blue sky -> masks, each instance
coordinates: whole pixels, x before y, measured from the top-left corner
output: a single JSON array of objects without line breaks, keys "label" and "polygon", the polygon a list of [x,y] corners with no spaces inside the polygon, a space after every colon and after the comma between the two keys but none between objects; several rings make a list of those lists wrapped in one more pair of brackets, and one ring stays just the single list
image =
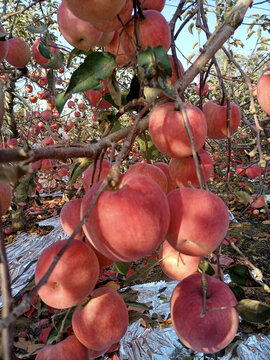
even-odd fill
[{"label": "blue sky", "polygon": [[[193,30],[193,36],[188,30],[189,23],[182,31],[179,35],[176,44],[177,46],[187,59],[192,53],[199,54],[199,50],[198,46],[192,49],[194,43],[198,42],[198,34],[194,25]],[[255,34],[251,36],[248,40],[246,39],[247,35],[247,31],[248,25],[243,25],[238,28],[233,36],[236,40],[237,39],[241,40],[245,47],[238,46],[235,52],[240,53],[246,56],[250,54],[256,43],[257,39],[257,28],[259,27],[254,26]],[[261,15],[265,14],[270,17],[270,1],[260,4],[256,5],[256,3],[261,3],[263,0],[255,0],[253,8],[249,8],[245,17],[244,22],[246,24],[250,24],[255,18],[250,16],[253,14],[257,14]],[[166,4],[164,9],[162,13],[168,21],[170,21],[179,3],[179,0],[166,0]],[[215,7],[215,0],[208,0],[209,7],[213,12],[208,15],[209,25],[210,31],[213,32],[215,28],[216,22]],[[188,67],[186,59],[178,51],[178,56],[183,65],[185,69]],[[201,46],[206,42],[206,38],[201,30],[200,38]],[[262,36],[269,38],[269,33],[265,32],[262,32]],[[181,23],[178,21],[177,26]],[[193,60],[196,58],[194,56]]]}]

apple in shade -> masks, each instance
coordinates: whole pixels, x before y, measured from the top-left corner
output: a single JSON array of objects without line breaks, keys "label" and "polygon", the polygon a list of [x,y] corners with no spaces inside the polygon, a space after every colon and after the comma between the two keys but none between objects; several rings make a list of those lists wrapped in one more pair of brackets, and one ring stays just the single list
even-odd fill
[{"label": "apple in shade", "polygon": [[[60,219],[61,225],[65,232],[68,236],[71,236],[80,221],[80,209],[82,200],[81,198],[79,199],[73,199],[65,203],[60,212]],[[82,229],[77,233],[76,238],[80,239],[82,235]]]},{"label": "apple in shade", "polygon": [[[185,158],[172,158],[169,163],[170,172],[178,187],[190,187],[190,185],[194,187],[199,187],[199,182],[197,176],[195,164],[193,157],[194,156],[190,156]],[[201,166],[199,161],[199,166],[201,178],[203,184],[208,181],[213,172],[213,161],[211,155],[205,150],[202,149],[198,151],[202,164]],[[204,171],[204,175],[203,177],[202,166]]]},{"label": "apple in shade", "polygon": [[162,270],[166,275],[172,279],[176,280],[181,281],[186,277],[196,272],[199,264],[201,260],[201,257],[191,256],[182,254],[171,246],[169,242],[166,239],[162,244],[159,251],[160,267],[161,265]]},{"label": "apple in shade", "polygon": [[60,32],[63,36],[67,42],[76,48],[83,50],[87,50],[97,45],[101,38],[103,33],[95,28],[89,21],[82,20],[76,16],[68,9],[66,5],[62,2],[59,6],[57,12],[57,20]]},{"label": "apple in shade", "polygon": [[[178,79],[176,67],[174,62],[173,57],[172,55],[168,55],[171,62],[172,67],[172,71],[171,82],[173,86]],[[182,64],[179,59],[178,61],[177,59],[178,62],[181,75],[183,75],[184,71],[184,69]]]},{"label": "apple in shade", "polygon": [[52,117],[52,111],[50,110],[43,110],[40,114],[41,117],[47,122],[51,121]]},{"label": "apple in shade", "polygon": [[[137,174],[126,174],[120,179],[117,190],[106,190],[101,193],[83,228],[84,232],[95,248],[107,257],[117,261],[130,261],[137,260],[152,253],[161,243],[167,233],[170,217],[168,202],[166,196],[158,184],[149,178],[145,176]],[[99,182],[87,191],[82,201],[81,212],[81,217],[85,214],[94,196],[100,185]]]},{"label": "apple in shade", "polygon": [[[205,116],[207,123],[207,137],[214,139],[222,139],[226,138],[228,133],[227,120],[227,106],[225,102],[224,106],[217,102],[210,100],[203,105],[203,112]],[[241,119],[241,112],[239,107],[234,103],[230,101],[230,133],[233,134],[237,129],[240,123]]]},{"label": "apple in shade", "polygon": [[[133,0],[126,0],[125,4],[119,13],[110,19],[108,19],[102,18],[104,19],[97,18],[91,21],[94,26],[99,30],[105,32],[115,31],[121,28],[122,28],[122,24],[126,24],[131,18],[133,7]],[[121,19],[121,22],[118,17],[118,15]]]},{"label": "apple in shade", "polygon": [[[64,230],[68,236],[71,236],[77,226],[80,222],[80,210],[82,199],[73,199],[67,202],[62,208],[60,214],[60,219],[61,225]],[[86,236],[86,243],[94,252],[97,257],[99,264],[101,270],[113,264],[113,260],[106,257],[95,249]],[[81,229],[75,238],[80,240],[83,234]]]},{"label": "apple in shade", "polygon": [[166,238],[173,247],[181,253],[193,256],[205,256],[214,251],[222,242],[227,232],[229,225],[229,215],[228,210],[223,200],[213,193],[201,189],[183,188],[179,188],[168,194],[168,199],[171,216],[169,229]]},{"label": "apple in shade", "polygon": [[126,174],[134,173],[139,174],[146,176],[150,178],[158,184],[164,192],[166,195],[168,188],[168,183],[167,178],[163,171],[156,166],[146,163],[138,163],[131,165],[129,169],[127,170]]},{"label": "apple in shade", "polygon": [[103,350],[105,349],[114,343],[118,342],[124,335],[128,326],[128,314],[126,306],[121,296],[113,289],[106,287],[100,287],[92,292],[90,300],[85,304],[77,307],[73,313],[72,324],[74,334],[83,345],[93,350]]},{"label": "apple in shade", "polygon": [[[46,68],[46,64],[48,63],[49,59],[46,58],[40,53],[39,48],[41,38],[37,38],[34,42],[32,47],[32,51],[33,59],[42,67]],[[52,54],[59,51],[59,50],[56,45],[53,41],[50,41],[50,53]]]},{"label": "apple in shade", "polygon": [[6,61],[11,65],[18,68],[22,68],[26,66],[29,62],[32,56],[31,51],[29,46],[23,39],[14,37],[8,40],[8,51],[6,57]]},{"label": "apple in shade", "polygon": [[89,353],[87,348],[81,344],[77,338],[72,334],[65,339],[54,345],[47,345],[40,351],[36,357],[36,360],[68,360],[66,359],[73,360],[89,360]]},{"label": "apple in shade", "polygon": [[[187,277],[176,286],[171,297],[171,306],[170,304],[172,324],[179,339],[185,346],[195,351],[206,353],[217,353],[231,343],[237,333],[239,322],[238,314],[235,308],[237,301],[231,289],[223,282],[205,274],[205,277],[207,282],[206,309],[219,309],[218,310],[207,312],[202,317],[203,305],[202,274],[194,274]],[[232,308],[221,309],[221,307],[230,307]]]},{"label": "apple in shade", "polygon": [[[137,26],[138,34],[140,41],[141,50],[145,50],[149,46],[154,46],[162,45],[167,50],[169,49],[171,40],[170,29],[168,24],[166,20],[160,12],[156,10],[143,10],[143,18],[138,18]],[[134,49],[136,46],[136,40],[134,32],[135,23],[133,19],[131,22],[127,24],[125,30],[122,35],[121,40],[122,46],[126,54],[134,61],[136,60],[136,55]]]},{"label": "apple in shade", "polygon": [[254,178],[258,177],[261,173],[262,169],[261,168],[258,164],[254,164],[246,168],[245,173],[245,175],[249,178]]},{"label": "apple in shade", "polygon": [[169,165],[167,163],[161,162],[157,162],[152,164],[155,166],[156,166],[162,170],[165,174],[167,178],[168,185],[167,192],[168,193],[175,189],[176,188],[176,184],[175,181],[172,176],[170,172]]},{"label": "apple in shade", "polygon": [[[207,84],[205,83],[203,88],[202,95],[205,96],[208,92],[209,88]],[[198,85],[197,83],[195,90],[197,95],[200,95],[200,86],[201,88],[200,82]]]},{"label": "apple in shade", "polygon": [[[186,130],[181,112],[179,110],[175,110],[173,101],[158,106],[150,113],[149,126],[149,132],[153,142],[160,152],[170,157],[181,158],[192,155],[192,151],[188,134]],[[196,152],[197,151],[202,148],[206,139],[207,129],[207,125],[205,117],[201,110],[193,105],[184,103],[184,106],[193,137]]]},{"label": "apple in shade", "polygon": [[125,56],[125,52],[121,44],[121,35],[122,29],[118,29],[120,30],[116,30],[114,36],[112,40],[109,44],[105,46],[105,51],[109,52],[115,55],[116,57],[117,65],[120,66],[130,61],[130,59],[126,54]]},{"label": "apple in shade", "polygon": [[112,40],[114,36],[115,32],[116,31],[109,31],[111,32],[107,31],[109,32],[104,32],[103,31],[102,36],[101,38],[97,44],[97,46],[102,47],[103,47],[109,44]]},{"label": "apple in shade", "polygon": [[11,203],[12,197],[12,190],[9,184],[7,183],[0,183],[0,216],[4,215],[7,211]]},{"label": "apple in shade", "polygon": [[4,97],[3,84],[1,80],[0,82],[0,130],[1,130],[3,118],[5,110],[4,103],[5,95]]},{"label": "apple in shade", "polygon": [[[100,168],[100,161],[98,160],[96,164],[95,169],[93,180],[92,184],[93,183],[94,184],[98,181],[103,181],[104,179],[108,174],[110,170],[110,164],[108,160],[104,159],[103,160]],[[94,164],[91,164],[85,171],[83,174],[83,186],[85,191],[87,191],[89,188],[90,183],[90,179],[93,169]]]},{"label": "apple in shade", "polygon": [[78,0],[63,0],[63,2],[77,17],[86,21],[93,22],[97,20],[109,20],[118,14],[121,10],[125,4],[125,0],[81,0],[78,7]]},{"label": "apple in shade", "polygon": [[[0,62],[5,59],[8,52],[8,41],[6,40],[4,41],[0,41]],[[5,37],[6,33],[3,27],[1,25],[0,27],[0,38]]]},{"label": "apple in shade", "polygon": [[269,115],[270,113],[270,102],[269,98],[270,88],[270,66],[268,66],[263,72],[259,79],[257,86],[257,98],[260,105],[265,112]]},{"label": "apple in shade", "polygon": [[243,165],[240,164],[236,166],[236,174],[240,176],[242,176],[246,175],[245,172],[246,167]]},{"label": "apple in shade", "polygon": [[144,9],[152,10],[156,10],[160,12],[162,11],[165,5],[165,0],[141,0],[141,8]]},{"label": "apple in shade", "polygon": [[[62,309],[71,307],[80,303],[89,295],[94,288],[97,282],[99,274],[99,265],[98,260],[93,250],[80,240],[73,240],[69,247],[65,251],[59,260],[51,274],[46,284],[41,287],[38,293],[43,302],[48,305],[57,309]],[[62,240],[54,243],[44,250],[38,260],[35,273],[35,283],[37,284],[45,274],[55,257],[65,244],[67,240]]]}]

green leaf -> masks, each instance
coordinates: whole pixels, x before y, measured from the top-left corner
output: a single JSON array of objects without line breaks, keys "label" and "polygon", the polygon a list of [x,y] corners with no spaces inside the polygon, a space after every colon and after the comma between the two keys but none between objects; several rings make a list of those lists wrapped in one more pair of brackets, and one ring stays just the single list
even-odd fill
[{"label": "green leaf", "polygon": [[138,54],[138,65],[142,68],[141,72],[144,78],[148,80],[155,78],[157,80],[159,76],[164,79],[168,76],[172,76],[172,68],[171,63],[166,51],[163,46],[151,47],[153,46],[148,46],[148,48]]},{"label": "green leaf", "polygon": [[71,184],[74,184],[79,176],[87,169],[92,162],[93,161],[87,158],[80,158],[78,159],[77,159],[76,163],[70,175],[70,179],[69,179]]},{"label": "green leaf", "polygon": [[236,285],[232,285],[231,287],[230,285],[230,288],[233,292],[237,300],[238,301],[239,301],[245,298],[245,293],[242,287]]},{"label": "green leaf", "polygon": [[150,258],[148,263],[146,266],[138,268],[134,274],[124,281],[126,286],[128,284],[139,279],[142,280],[144,277],[145,279],[147,275],[152,269],[152,268],[156,266],[159,262],[156,258]]},{"label": "green leaf", "polygon": [[40,41],[38,49],[42,56],[46,58],[46,59],[50,59],[50,53],[51,55],[50,48],[51,47],[47,47],[42,41]]},{"label": "green leaf", "polygon": [[110,77],[109,76],[108,83],[108,88],[111,96],[115,104],[119,107],[121,106],[121,93],[119,85],[117,81],[116,80],[116,76],[115,69]]},{"label": "green leaf", "polygon": [[237,304],[236,309],[242,318],[244,320],[253,323],[259,324],[263,324],[268,321],[270,320],[270,306],[262,303],[258,301],[249,299],[243,299]]},{"label": "green leaf", "polygon": [[67,68],[69,68],[73,59],[78,56],[85,55],[87,56],[91,54],[93,52],[89,50],[82,50],[75,48],[69,53],[69,56],[67,62]]},{"label": "green leaf", "polygon": [[212,276],[216,273],[215,272],[211,265],[210,264],[210,263],[202,261],[201,261],[198,266],[198,267],[201,273],[203,270],[203,264],[205,264],[205,273],[208,275]]},{"label": "green leaf", "polygon": [[6,33],[5,33],[1,31],[0,32],[0,41],[6,41]]},{"label": "green leaf", "polygon": [[56,77],[55,77],[53,69],[49,69],[51,70],[48,70],[47,75],[48,88],[51,89],[54,94],[55,88]]},{"label": "green leaf", "polygon": [[127,274],[129,270],[130,264],[129,262],[114,262],[114,267],[115,265],[116,269],[120,274],[125,275]]},{"label": "green leaf", "polygon": [[58,93],[55,98],[56,107],[60,115],[62,111],[65,105],[65,104],[68,100],[70,96],[69,95],[65,95],[65,93]]},{"label": "green leaf", "polygon": [[39,27],[30,26],[26,26],[26,29],[30,32],[36,34],[34,33],[39,33],[41,34],[47,32],[48,28],[48,25],[46,24],[44,24]]},{"label": "green leaf", "polygon": [[244,265],[235,265],[229,268],[229,274],[233,282],[237,284],[238,285],[248,287],[256,287],[260,286],[252,277],[250,274],[248,267]]},{"label": "green leaf", "polygon": [[49,60],[46,64],[46,68],[53,69],[60,69],[64,62],[64,56],[62,52],[58,51],[53,53],[52,54]]},{"label": "green leaf", "polygon": [[87,56],[83,64],[72,74],[71,78],[66,94],[70,94],[75,93],[84,92],[88,90],[96,88],[99,84],[101,80],[108,78],[112,73],[116,65],[116,60],[115,56],[107,52],[96,52]]}]

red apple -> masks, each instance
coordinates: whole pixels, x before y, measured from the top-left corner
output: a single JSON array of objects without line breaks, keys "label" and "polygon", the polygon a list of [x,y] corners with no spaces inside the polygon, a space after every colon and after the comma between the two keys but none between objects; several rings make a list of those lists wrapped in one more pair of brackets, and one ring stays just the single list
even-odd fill
[{"label": "red apple", "polygon": [[191,256],[182,254],[171,246],[169,242],[166,239],[162,244],[160,248],[159,254],[160,264],[162,270],[166,275],[172,279],[176,280],[181,281],[186,277],[196,272],[199,264],[201,260],[201,257]]},{"label": "red apple", "polygon": [[[191,185],[194,187],[199,187],[199,181],[198,181],[193,155],[185,158],[172,158],[169,164],[170,172],[178,187],[188,187]],[[212,158],[209,153],[202,149],[198,151],[201,159],[204,172],[205,180],[207,182],[211,176],[213,172],[213,162]],[[200,172],[202,183],[205,184],[201,166],[199,162]]]},{"label": "red apple", "polygon": [[0,183],[0,216],[4,215],[7,211],[11,203],[12,197],[12,190],[9,184],[5,183]]},{"label": "red apple", "polygon": [[36,103],[37,101],[37,97],[35,96],[31,96],[30,95],[29,100],[31,103]]},{"label": "red apple", "polygon": [[[205,83],[203,88],[202,95],[205,96],[208,92],[209,88],[207,84]],[[197,84],[195,90],[197,95],[200,95],[200,84],[201,83]]]},{"label": "red apple", "polygon": [[[170,59],[172,67],[172,71],[171,82],[173,86],[178,79],[176,68],[174,62],[173,57],[172,55],[168,55]],[[184,70],[184,69],[182,64],[179,59],[178,61],[180,72],[183,76]]]},{"label": "red apple", "polygon": [[28,93],[32,93],[33,89],[33,86],[29,84],[25,85],[25,92]]},{"label": "red apple", "polygon": [[206,309],[219,309],[214,311],[206,312],[202,317],[203,305],[202,274],[193,274],[186,278],[178,284],[173,292],[171,299],[171,317],[173,326],[181,343],[195,351],[206,353],[215,353],[229,345],[234,338],[238,329],[239,320],[237,312],[235,308],[220,309],[222,307],[230,306],[232,307],[236,305],[237,301],[233,293],[227,285],[211,276],[205,275],[207,283]]},{"label": "red apple", "polygon": [[67,104],[68,107],[72,109],[75,108],[75,102],[73,100],[69,100]]},{"label": "red apple", "polygon": [[138,163],[131,165],[126,174],[134,173],[136,174],[140,174],[148,177],[157,183],[161,188],[164,192],[166,195],[168,188],[168,183],[167,178],[163,171],[157,167],[151,164],[145,163]]},{"label": "red apple", "polygon": [[125,56],[125,52],[121,44],[121,41],[122,29],[116,30],[114,36],[112,40],[109,44],[105,46],[105,51],[107,51],[115,55],[116,57],[117,65],[120,66],[130,61],[130,59],[126,54]]},{"label": "red apple", "polygon": [[[63,36],[67,42],[76,48],[83,50],[87,50],[97,45],[100,40],[102,36],[102,32],[98,30],[88,21],[83,20],[74,15],[63,2],[58,6],[57,16],[57,20],[60,32]],[[81,8],[81,2],[79,6]]]},{"label": "red apple", "polygon": [[143,8],[141,9],[156,10],[160,12],[162,11],[165,5],[165,0],[142,0],[141,2],[141,6]]},{"label": "red apple", "polygon": [[78,104],[77,104],[80,111],[85,111],[86,110],[86,106],[85,102],[80,100],[79,102],[78,100]]},{"label": "red apple", "polygon": [[249,202],[252,208],[258,209],[264,207],[265,205],[264,196],[257,194],[252,194]]},{"label": "red apple", "polygon": [[86,96],[91,106],[100,109],[106,109],[112,106],[111,104],[102,98],[102,96],[108,93],[109,93],[108,87],[104,80],[103,84],[103,88],[101,90],[97,91],[93,90],[89,90],[84,93]]},{"label": "red apple", "polygon": [[[97,282],[99,274],[99,264],[96,255],[86,244],[79,240],[73,240],[70,245],[59,260],[49,278],[48,282],[39,289],[38,293],[43,302],[48,305],[55,308],[60,309],[71,307],[80,303],[89,295],[94,288]],[[45,249],[42,253],[37,264],[35,274],[35,283],[37,284],[44,275],[50,266],[58,252],[62,249],[67,240],[62,240],[54,243]]]},{"label": "red apple", "polygon": [[[134,174],[127,174],[121,178],[118,189],[113,191],[107,190],[101,193],[83,228],[84,232],[95,248],[106,256],[116,261],[130,261],[137,260],[152,253],[160,244],[167,233],[170,217],[168,204],[166,196],[159,186],[152,180],[146,176]],[[100,182],[88,190],[83,198],[81,210],[81,216],[83,216],[89,207],[93,197],[100,185]]]},{"label": "red apple", "polygon": [[10,138],[12,139],[8,139],[7,142],[7,146],[10,148],[17,148],[18,146],[18,139],[16,138]]},{"label": "red apple", "polygon": [[47,122],[51,121],[52,117],[52,111],[50,110],[45,110],[41,112],[40,115],[43,119]]},{"label": "red apple", "polygon": [[[32,54],[34,59],[40,66],[45,67],[49,60],[42,55],[41,54],[39,50],[39,46],[41,39],[42,38],[37,38],[34,42],[34,43],[32,47]],[[50,50],[51,54],[59,51],[59,50],[56,45],[53,41],[50,41]]]},{"label": "red apple", "polygon": [[[126,0],[124,5],[119,13],[110,19],[106,19],[96,18],[92,20],[92,24],[100,31],[107,32],[115,31],[121,28],[122,28],[122,24],[126,24],[131,18],[131,16],[133,8],[133,1],[131,0]],[[122,22],[120,22],[118,16],[120,17]]]},{"label": "red apple", "polygon": [[116,31],[107,31],[109,32],[104,32],[103,31],[102,36],[101,38],[97,44],[97,46],[102,47],[103,47],[109,44],[112,40],[114,36],[115,32]]},{"label": "red apple", "polygon": [[[97,161],[94,174],[93,180],[93,184],[97,182],[97,180],[99,181],[103,181],[104,179],[108,174],[110,170],[110,164],[108,160],[104,159],[103,158],[101,169],[99,169],[99,160]],[[89,189],[90,179],[93,169],[93,165],[92,164],[85,170],[83,178],[83,186],[85,191],[87,191]]]},{"label": "red apple", "polygon": [[161,169],[165,174],[167,178],[168,186],[167,193],[169,193],[176,188],[176,184],[175,181],[172,176],[170,172],[169,165],[163,162],[157,162],[152,165],[154,165]]},{"label": "red apple", "polygon": [[[81,197],[80,199],[73,199],[65,203],[60,212],[60,220],[62,227],[67,235],[71,236],[80,221],[80,209],[82,201]],[[82,235],[82,229],[77,233],[76,238],[80,239]]]},{"label": "red apple", "polygon": [[89,358],[88,349],[81,344],[77,338],[73,334],[65,339],[54,345],[47,345],[40,350],[35,360],[68,360],[66,359],[73,360],[88,360]]},{"label": "red apple", "polygon": [[244,166],[240,164],[241,165],[237,165],[236,168],[236,174],[240,176],[242,176],[246,175],[245,172],[245,166]]},{"label": "red apple", "polygon": [[[143,18],[138,18],[137,26],[138,34],[140,41],[141,50],[145,50],[149,46],[154,46],[162,45],[167,50],[169,49],[171,40],[170,29],[168,24],[166,20],[160,12],[156,10],[143,10]],[[126,27],[121,37],[122,46],[126,53],[133,61],[137,59],[134,51],[134,46],[136,49],[136,40],[134,28],[134,20],[132,20]],[[130,40],[130,39],[132,39],[132,44]]]},{"label": "red apple", "polygon": [[80,0],[79,7],[77,0],[63,0],[63,2],[77,17],[86,21],[93,22],[97,20],[109,20],[118,14],[121,10],[125,4],[125,0]]},{"label": "red apple", "polygon": [[[178,158],[186,157],[192,154],[189,136],[185,128],[184,122],[180,110],[174,110],[174,102],[169,102],[156,107],[151,113],[149,123],[149,132],[153,142],[160,152],[168,156]],[[206,138],[207,124],[204,115],[201,110],[193,105],[184,103],[184,106],[193,137],[196,152],[203,147]]]},{"label": "red apple", "polygon": [[269,99],[270,87],[270,66],[268,66],[263,72],[259,79],[257,86],[257,98],[260,105],[265,112],[269,115],[270,113],[270,103]]},{"label": "red apple", "polygon": [[[0,41],[0,62],[5,59],[8,52],[8,44],[9,44],[7,40],[3,40],[5,41]],[[1,38],[6,36],[6,33],[3,27],[1,25],[0,28],[0,36]]]},{"label": "red apple", "polygon": [[[203,112],[205,116],[207,123],[207,137],[214,139],[223,139],[227,137],[228,130],[227,123],[227,105],[222,105],[218,103],[211,100],[203,105]],[[241,112],[239,107],[234,103],[230,101],[230,133],[233,134],[237,129],[240,123],[241,119]]]},{"label": "red apple", "polygon": [[14,37],[8,40],[8,52],[6,56],[6,61],[11,65],[18,68],[22,68],[26,66],[29,62],[32,56],[31,51],[29,46],[23,39]]},{"label": "red apple", "polygon": [[54,141],[51,137],[48,137],[44,138],[42,142],[42,146],[47,146],[54,145]]},{"label": "red apple", "polygon": [[4,101],[5,97],[3,89],[3,84],[1,80],[0,81],[0,130],[1,130],[3,119],[5,111]]},{"label": "red apple", "polygon": [[85,305],[77,307],[73,314],[72,321],[73,332],[81,343],[88,348],[95,350],[102,350],[119,341],[124,335],[128,326],[128,314],[126,306],[121,296],[113,289],[105,287],[101,287],[92,292],[90,301]]},{"label": "red apple", "polygon": [[171,192],[168,196],[168,200],[170,208],[171,218],[169,229],[167,235],[167,239],[171,245],[181,253],[193,256],[206,256],[217,248],[223,240],[227,232],[229,225],[229,215],[227,207],[221,198],[210,192],[200,189],[184,188],[180,188]]},{"label": "red apple", "polygon": [[262,169],[261,168],[258,164],[254,164],[246,168],[245,173],[245,175],[249,178],[254,178],[258,177],[261,173]]}]

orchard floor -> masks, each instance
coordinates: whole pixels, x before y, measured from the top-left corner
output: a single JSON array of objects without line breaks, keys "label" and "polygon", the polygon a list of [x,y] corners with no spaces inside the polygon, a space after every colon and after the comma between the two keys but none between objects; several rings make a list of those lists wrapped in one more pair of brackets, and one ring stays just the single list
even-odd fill
[{"label": "orchard floor", "polygon": [[[260,214],[256,216],[252,215],[247,211],[242,213],[244,206],[234,210],[234,214],[238,222],[231,222],[230,228],[227,237],[231,239],[251,263],[262,271],[264,283],[270,286],[270,263],[269,259],[270,249],[270,220],[267,219],[265,214]],[[39,302],[30,308],[27,314],[17,320],[14,327],[16,352],[17,358],[24,359],[34,359],[38,349],[45,343],[49,333],[53,326],[53,319],[56,313]],[[43,235],[51,231],[52,227],[41,227],[37,225],[38,221],[58,215],[63,204],[61,197],[51,198],[40,198],[41,203],[37,206],[24,207],[24,214],[27,221],[24,229],[20,231],[30,234]],[[157,264],[151,267],[145,274],[126,284],[126,278],[118,275],[114,268],[108,270],[107,275],[101,279],[102,283],[107,283],[113,281],[117,282],[116,289],[123,287],[169,279],[161,270],[160,266]],[[256,287],[244,287],[245,296],[250,299],[257,300],[270,305],[270,294],[263,290],[262,286]],[[255,325],[241,320],[240,327],[240,331],[245,334],[254,333],[262,333],[270,336],[270,323]],[[221,254],[225,260],[229,258],[233,265],[239,263],[245,264],[245,260],[229,245],[222,244],[221,249]],[[147,258],[137,262],[131,263],[130,268],[136,272],[150,264],[151,259]],[[136,293],[131,290],[125,293],[125,300],[131,302],[136,302]],[[9,235],[5,235],[5,243],[11,243],[19,232],[14,232]],[[3,225],[4,229],[8,228],[11,224],[10,213],[4,217],[4,221]],[[225,274],[228,273],[228,266],[223,265],[222,268]],[[117,346],[111,353],[113,360],[113,354],[117,354]],[[69,327],[66,332],[69,333],[70,329]]]}]

